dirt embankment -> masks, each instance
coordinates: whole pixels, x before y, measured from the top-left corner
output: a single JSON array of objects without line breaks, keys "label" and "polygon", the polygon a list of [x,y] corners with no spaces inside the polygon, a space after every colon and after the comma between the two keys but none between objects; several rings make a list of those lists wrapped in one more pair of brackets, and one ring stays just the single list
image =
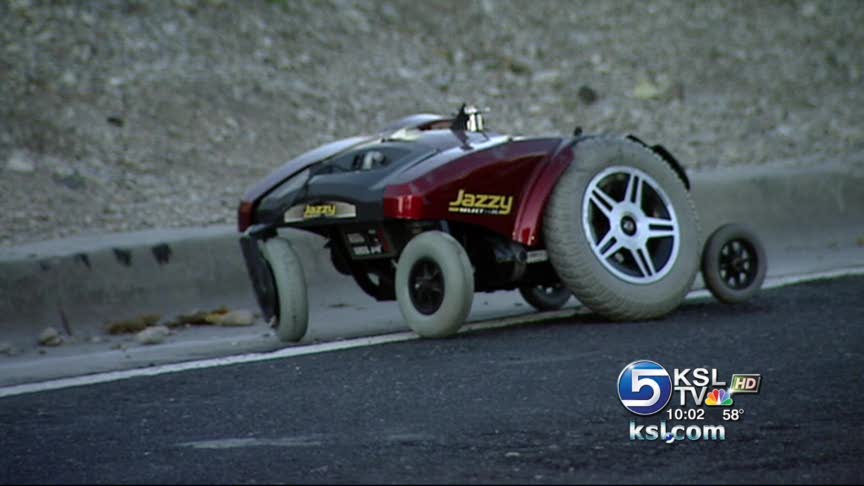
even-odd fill
[{"label": "dirt embankment", "polygon": [[662,142],[690,168],[760,164],[776,160],[833,161],[864,149],[864,4],[856,0],[823,2],[690,2],[322,1],[119,1],[69,2],[12,0],[0,2],[0,244],[6,245],[70,235],[160,227],[233,223],[236,203],[246,186],[292,156],[323,142],[376,128],[388,120],[415,112],[451,112],[464,100],[490,107],[489,128],[526,134],[569,133],[577,124],[589,131],[632,132],[651,142]]}]

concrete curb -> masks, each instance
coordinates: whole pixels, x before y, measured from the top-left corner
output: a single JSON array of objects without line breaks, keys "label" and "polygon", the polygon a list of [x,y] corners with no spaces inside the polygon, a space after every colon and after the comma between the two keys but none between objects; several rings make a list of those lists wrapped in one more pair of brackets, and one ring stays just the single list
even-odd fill
[{"label": "concrete curb", "polygon": [[[50,325],[84,337],[100,334],[105,323],[156,312],[170,318],[175,313],[223,305],[249,308],[255,304],[238,244],[236,230],[231,225],[178,230],[156,230],[58,240],[0,249],[0,340],[31,344],[41,329]],[[703,239],[723,223],[740,222],[751,225],[764,241],[769,257],[769,275],[792,271],[811,272],[864,264],[864,170],[838,164],[807,168],[774,167],[747,169],[738,168],[691,173],[693,199],[700,216]],[[310,287],[325,289],[346,286],[346,278],[333,271],[322,237],[290,229],[284,233],[299,251]],[[813,250],[827,250],[830,258],[816,261],[803,255]]]},{"label": "concrete curb", "polygon": [[[858,239],[864,236],[864,155],[854,169],[847,164],[827,164],[806,168],[780,168],[765,167],[742,169],[726,169],[691,174],[693,196],[705,237],[722,224],[735,221],[750,224],[769,247],[786,249],[803,246],[827,244],[856,246]],[[856,236],[849,242],[850,235]]]},{"label": "concrete curb", "polygon": [[[100,333],[104,324],[145,314],[161,314],[165,317],[173,317],[172,313],[192,311],[196,308],[212,308],[220,305],[249,307],[254,299],[240,251],[236,229],[230,226],[174,230],[156,230],[56,240],[0,250],[0,291],[3,297],[0,301],[0,339],[13,342],[32,341],[41,329],[50,325],[76,336],[88,337]],[[306,264],[312,269],[324,266],[323,239],[312,234],[294,231],[286,234],[292,241]],[[314,271],[309,274],[313,283],[325,274]]]}]

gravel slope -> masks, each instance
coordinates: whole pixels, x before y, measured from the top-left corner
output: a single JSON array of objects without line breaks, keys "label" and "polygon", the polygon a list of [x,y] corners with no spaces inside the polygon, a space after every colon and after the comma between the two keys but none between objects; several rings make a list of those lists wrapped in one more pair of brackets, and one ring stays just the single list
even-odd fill
[{"label": "gravel slope", "polygon": [[465,99],[491,108],[490,128],[527,134],[568,133],[577,123],[589,131],[633,132],[650,142],[663,142],[689,168],[761,164],[782,159],[792,164],[845,160],[864,149],[864,50],[864,3],[857,1],[805,2],[647,2],[409,1],[355,2],[334,0],[249,2],[141,1],[46,2],[0,1],[0,244],[7,245],[78,234],[163,227],[233,223],[235,206],[245,187],[294,155],[328,140],[372,129],[389,120],[415,112],[451,112]]}]

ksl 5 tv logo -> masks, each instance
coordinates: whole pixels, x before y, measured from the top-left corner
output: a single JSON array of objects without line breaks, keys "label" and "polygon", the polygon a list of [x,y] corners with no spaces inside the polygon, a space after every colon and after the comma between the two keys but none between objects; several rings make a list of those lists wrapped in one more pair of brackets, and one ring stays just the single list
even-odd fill
[{"label": "ksl 5 tv logo", "polygon": [[618,393],[621,403],[632,413],[643,416],[652,415],[662,410],[671,400],[673,395],[677,395],[680,406],[712,406],[727,407],[734,404],[732,394],[751,393],[758,393],[761,385],[761,374],[733,374],[729,382],[719,380],[718,370],[714,368],[674,368],[672,377],[663,366],[651,360],[641,360],[629,364],[621,372],[618,379]]}]

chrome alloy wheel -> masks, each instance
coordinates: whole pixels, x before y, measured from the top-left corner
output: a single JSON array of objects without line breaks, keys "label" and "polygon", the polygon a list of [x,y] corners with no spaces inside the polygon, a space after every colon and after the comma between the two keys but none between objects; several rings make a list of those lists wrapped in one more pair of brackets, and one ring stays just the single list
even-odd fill
[{"label": "chrome alloy wheel", "polygon": [[648,284],[663,278],[672,268],[677,258],[681,237],[677,218],[670,199],[657,182],[643,171],[632,167],[614,166],[606,169],[596,175],[590,182],[583,198],[582,209],[582,224],[594,254],[606,269],[621,280],[636,284]]}]

